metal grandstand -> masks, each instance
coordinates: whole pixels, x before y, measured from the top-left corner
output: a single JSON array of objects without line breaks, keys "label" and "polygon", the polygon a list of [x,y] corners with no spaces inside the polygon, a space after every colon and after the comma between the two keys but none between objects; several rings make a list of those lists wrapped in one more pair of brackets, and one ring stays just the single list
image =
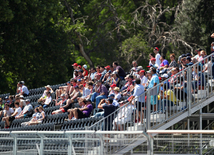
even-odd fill
[{"label": "metal grandstand", "polygon": [[[4,129],[4,122],[0,123],[1,130],[0,135],[0,154],[76,154],[116,154],[191,154],[213,154],[213,134],[209,129],[213,129],[214,105],[213,106],[214,96],[214,83],[213,78],[214,68],[213,64],[211,71],[207,75],[200,74],[200,79],[204,78],[204,80],[194,85],[192,79],[193,71],[197,73],[200,72],[201,61],[181,71],[174,76],[169,78],[158,85],[147,91],[141,95],[147,96],[146,103],[144,107],[144,111],[139,114],[135,114],[136,109],[132,109],[132,112],[126,122],[122,125],[122,131],[118,126],[112,125],[112,131],[104,131],[101,129],[105,128],[105,122],[112,122],[116,119],[118,114],[127,110],[126,108],[130,103],[125,104],[110,115],[105,118],[99,117],[93,117],[66,122],[63,120],[68,117],[66,113],[51,116],[51,112],[59,107],[53,105],[45,110],[47,117],[43,123],[38,125],[23,127],[20,126],[21,123],[29,120],[29,118],[14,120],[9,129]],[[174,105],[163,105],[160,101],[160,106],[150,105],[156,100],[158,102],[163,95],[164,97],[164,91],[158,96],[160,86],[163,88],[167,81],[172,81],[165,91],[173,90],[175,95],[173,98]],[[38,88],[30,90],[31,94],[29,97],[32,101],[33,106],[37,105],[37,100],[41,95],[45,88]],[[197,134],[190,133],[182,134],[181,130],[200,130]],[[139,115],[143,115],[142,123],[135,123],[135,118]],[[209,55],[204,61],[209,61],[213,62],[213,55]],[[185,82],[183,89],[177,89],[181,81]],[[205,130],[209,130],[210,134],[203,135],[201,130]],[[165,130],[168,134],[160,135],[161,130]],[[52,86],[53,90],[64,84]],[[169,130],[178,131],[176,134]],[[151,130],[156,131],[156,134],[149,131]]]}]

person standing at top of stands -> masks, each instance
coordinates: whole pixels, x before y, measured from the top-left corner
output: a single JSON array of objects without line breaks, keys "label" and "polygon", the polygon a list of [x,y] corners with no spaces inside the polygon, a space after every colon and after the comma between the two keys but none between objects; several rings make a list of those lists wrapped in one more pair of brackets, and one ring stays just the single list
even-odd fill
[{"label": "person standing at top of stands", "polygon": [[158,66],[159,67],[161,63],[160,58],[162,56],[160,56],[158,47],[155,47],[153,50],[153,51],[155,54],[156,63]]},{"label": "person standing at top of stands", "polygon": [[88,76],[87,65],[85,63],[82,67],[83,72],[83,76]]},{"label": "person standing at top of stands", "polygon": [[[19,93],[19,95],[23,95],[25,97],[29,95],[29,91],[27,87],[24,85],[23,81],[20,81],[18,84],[18,86],[21,88],[17,88],[17,92],[20,92]],[[19,90],[20,91],[18,91],[18,90]]]},{"label": "person standing at top of stands", "polygon": [[117,62],[113,62],[112,66],[113,64],[113,67],[118,74],[121,80],[123,80],[126,75],[126,74],[122,67],[118,65],[118,63]]},{"label": "person standing at top of stands", "polygon": [[76,78],[75,72],[77,69],[78,64],[76,63],[75,63],[72,65],[74,70],[73,73],[73,78]]},{"label": "person standing at top of stands", "polygon": [[91,71],[91,75],[90,76],[91,80],[94,80],[96,73],[95,68],[93,66],[90,71]]},{"label": "person standing at top of stands", "polygon": [[[150,82],[148,86],[149,89],[151,89],[157,85],[159,84],[159,78],[156,73],[156,69],[154,68],[152,68],[151,71],[152,76]],[[154,105],[154,109],[153,110],[157,109],[156,108],[157,98],[157,96],[159,92],[159,85],[155,90],[154,88],[150,95],[151,96],[150,100],[151,99],[150,101],[151,105]]]},{"label": "person standing at top of stands", "polygon": [[106,73],[110,70],[110,66],[109,65],[105,67],[106,71]]}]

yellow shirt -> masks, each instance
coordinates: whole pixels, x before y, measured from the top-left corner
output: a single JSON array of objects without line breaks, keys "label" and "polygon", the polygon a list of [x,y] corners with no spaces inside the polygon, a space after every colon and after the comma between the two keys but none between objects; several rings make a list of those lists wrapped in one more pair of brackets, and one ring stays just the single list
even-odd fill
[{"label": "yellow shirt", "polygon": [[[177,101],[176,97],[174,93],[170,88],[167,92],[167,96],[169,96],[168,100],[172,101],[173,102],[177,102]],[[158,100],[160,100],[160,95],[158,95]],[[166,95],[166,91],[164,91],[164,95]]]}]

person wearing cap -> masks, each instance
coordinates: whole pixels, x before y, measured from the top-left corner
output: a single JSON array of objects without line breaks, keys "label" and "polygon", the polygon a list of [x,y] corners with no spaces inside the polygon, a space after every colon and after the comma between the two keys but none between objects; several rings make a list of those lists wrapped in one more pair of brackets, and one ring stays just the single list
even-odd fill
[{"label": "person wearing cap", "polygon": [[125,71],[124,70],[121,66],[119,66],[118,62],[113,62],[113,64],[112,65],[115,70],[118,74],[121,80],[123,80],[126,75]]},{"label": "person wearing cap", "polygon": [[140,70],[138,74],[139,74],[140,77],[139,77],[141,80],[141,86],[142,84],[145,88],[146,82],[147,84],[148,79],[145,75],[145,70]]},{"label": "person wearing cap", "polygon": [[149,62],[149,66],[152,66],[153,65],[151,61],[151,59],[153,59],[154,58],[156,62],[155,55],[154,53],[150,53],[149,55],[150,61]]},{"label": "person wearing cap", "polygon": [[26,105],[19,115],[15,117],[15,119],[19,119],[25,117],[23,118],[30,116],[31,113],[32,115],[33,108],[31,104],[30,105],[30,100],[28,99],[25,100],[26,104]]},{"label": "person wearing cap", "polygon": [[110,70],[110,66],[109,65],[105,67],[106,71],[108,72]]},{"label": "person wearing cap", "polygon": [[117,101],[119,101],[121,99],[120,88],[119,87],[115,87],[114,90],[114,95],[116,96],[113,98]]},{"label": "person wearing cap", "polygon": [[93,80],[94,80],[96,73],[96,71],[94,67],[93,66],[90,70],[90,79]]},{"label": "person wearing cap", "polygon": [[199,48],[199,49],[194,50],[197,52],[197,56],[196,54],[194,58],[196,58],[198,61],[199,59],[200,58],[202,49]]},{"label": "person wearing cap", "polygon": [[91,103],[91,101],[89,98],[88,100],[81,98],[79,101],[79,103],[81,107],[82,108],[78,108],[70,109],[68,111],[69,115],[68,113],[68,119],[64,119],[67,121],[69,121],[77,119],[85,118],[89,117],[93,109],[93,107]]},{"label": "person wearing cap", "polygon": [[[19,88],[20,86],[19,91],[19,95],[23,95],[25,97],[29,95],[29,91],[27,87],[23,84],[23,81],[20,81],[18,84]],[[18,92],[18,91],[17,90],[17,92]]]},{"label": "person wearing cap", "polygon": [[187,56],[186,59],[186,65],[191,66],[193,65],[191,58],[192,57]]},{"label": "person wearing cap", "polygon": [[155,54],[156,63],[158,67],[159,67],[161,63],[160,58],[162,56],[160,56],[158,47],[155,47],[153,50],[153,51]]},{"label": "person wearing cap", "polygon": [[47,96],[43,102],[41,102],[41,105],[44,107],[42,108],[46,108],[49,107],[49,103],[50,104],[52,100],[51,93],[49,92],[47,92]]},{"label": "person wearing cap", "polygon": [[100,80],[98,81],[97,82],[97,83],[95,87],[95,91],[92,95],[91,97],[91,101],[94,102],[96,98],[96,107],[97,107],[101,99],[106,98],[107,98],[108,94],[108,91],[105,85],[103,85],[101,80]]},{"label": "person wearing cap", "polygon": [[88,76],[87,65],[85,63],[82,67],[83,73],[82,75],[85,77],[86,76]]},{"label": "person wearing cap", "polygon": [[[50,85],[46,85],[48,86],[45,86],[46,90],[44,90],[43,95],[39,98],[37,102],[45,102],[45,101],[47,97],[47,93],[49,92],[53,93],[53,91]],[[59,91],[56,91],[56,95],[57,97],[59,93],[57,92]]]},{"label": "person wearing cap", "polygon": [[99,80],[101,80],[101,78],[102,74],[100,73],[96,73],[94,78],[94,82],[95,82]]},{"label": "person wearing cap", "polygon": [[102,99],[99,103],[97,107],[100,109],[103,109],[104,111],[104,123],[102,129],[103,130],[112,130],[112,125],[114,117],[114,115],[110,115],[116,110],[116,107],[111,103],[113,103],[113,99],[111,98],[107,99],[107,103],[108,104],[104,104],[106,101],[105,99]]},{"label": "person wearing cap", "polygon": [[77,77],[75,76],[75,72],[77,69],[78,64],[76,63],[75,63],[72,65],[74,70],[73,73],[73,78]]},{"label": "person wearing cap", "polygon": [[59,106],[62,107],[64,101],[66,100],[65,95],[66,94],[62,94],[60,95],[61,99],[58,103],[57,100],[52,100],[55,101],[55,106],[61,105]]},{"label": "person wearing cap", "polygon": [[12,122],[15,118],[17,116],[21,113],[22,110],[20,106],[19,108],[19,103],[17,102],[13,105],[15,105],[15,111],[12,115],[11,113],[11,116],[4,117],[3,119],[5,122],[5,127],[9,127]]}]

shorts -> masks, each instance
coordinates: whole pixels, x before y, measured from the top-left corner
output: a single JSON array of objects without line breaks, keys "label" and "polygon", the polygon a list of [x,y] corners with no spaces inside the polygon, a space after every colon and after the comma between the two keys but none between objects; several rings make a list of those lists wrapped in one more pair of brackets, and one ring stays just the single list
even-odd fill
[{"label": "shorts", "polygon": [[41,124],[42,122],[42,120],[37,120],[38,124]]},{"label": "shorts", "polygon": [[9,116],[9,121],[12,122],[15,118],[15,116],[11,116],[10,118]]},{"label": "shorts", "polygon": [[144,102],[136,102],[138,101],[135,102],[136,108],[138,111],[142,111],[142,107],[146,107],[145,106]]},{"label": "shorts", "polygon": [[66,112],[64,108],[60,108],[59,110],[61,110],[64,114]]},{"label": "shorts", "polygon": [[85,118],[86,118],[85,114],[81,111],[78,109],[77,108],[78,118],[78,119]]}]

